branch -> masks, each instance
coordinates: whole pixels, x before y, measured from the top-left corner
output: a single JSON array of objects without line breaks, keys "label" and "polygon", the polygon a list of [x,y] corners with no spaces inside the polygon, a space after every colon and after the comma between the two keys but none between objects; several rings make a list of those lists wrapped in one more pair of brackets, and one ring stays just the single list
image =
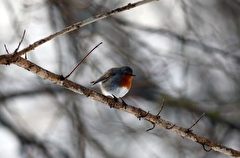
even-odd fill
[{"label": "branch", "polygon": [[69,74],[65,77],[63,78],[68,78],[78,67],[92,52],[92,51],[98,47],[98,46],[102,44],[102,42],[101,42],[97,45],[86,54],[80,62],[78,62],[78,63]]},{"label": "branch", "polygon": [[226,147],[220,144],[214,142],[206,138],[200,136],[194,133],[187,128],[183,128],[163,119],[157,115],[152,114],[143,110],[130,105],[127,105],[122,102],[117,101],[116,99],[107,97],[101,94],[91,90],[81,85],[75,83],[62,77],[62,75],[58,75],[51,72],[21,57],[23,55],[29,51],[50,40],[60,35],[73,31],[86,25],[115,14],[153,1],[159,1],[157,0],[142,0],[144,1],[139,1],[135,3],[130,3],[127,5],[105,13],[97,15],[91,18],[85,20],[81,22],[76,23],[40,40],[37,41],[25,48],[18,52],[2,55],[0,57],[0,64],[6,65],[13,64],[17,65],[35,74],[44,79],[46,79],[56,84],[72,91],[76,93],[81,94],[103,103],[112,107],[126,112],[134,115],[138,118],[140,116],[146,120],[156,125],[160,126],[177,134],[183,137],[191,140],[200,144],[204,147],[207,146],[211,149],[222,153],[227,155],[236,157],[240,157],[240,152],[236,150]]},{"label": "branch", "polygon": [[143,0],[133,3],[129,3],[129,4],[110,11],[105,13],[99,14],[95,16],[82,21],[74,24],[63,29],[59,31],[44,38],[37,41],[15,54],[15,57],[18,57],[24,55],[25,53],[34,49],[42,44],[47,42],[56,37],[78,29],[89,24],[105,18],[106,18],[115,14],[118,13],[131,9],[147,3],[155,1],[159,1],[157,0]]},{"label": "branch", "polygon": [[87,88],[81,85],[75,83],[69,80],[62,78],[62,76],[53,73],[21,57],[16,58],[13,54],[8,54],[0,56],[0,64],[10,64],[9,61],[12,61],[12,65],[13,64],[17,65],[35,74],[44,79],[46,79],[58,85],[77,93],[82,94],[95,100],[111,106],[114,108],[119,109],[126,112],[134,115],[139,118],[139,113],[146,120],[152,123],[162,127],[175,133],[183,137],[191,140],[200,144],[205,147],[206,146],[207,146],[213,150],[220,152],[229,156],[240,157],[240,152],[236,150],[226,147],[220,144],[214,142],[206,138],[200,136],[194,133],[187,128],[183,128],[163,119],[162,119],[157,115],[152,114],[143,110],[130,105],[126,105],[121,102],[117,101],[116,99],[107,97],[101,94]]},{"label": "branch", "polygon": [[190,130],[201,120],[199,119],[203,119],[202,118],[205,114],[204,112],[198,119],[198,120],[189,127],[188,130]]}]

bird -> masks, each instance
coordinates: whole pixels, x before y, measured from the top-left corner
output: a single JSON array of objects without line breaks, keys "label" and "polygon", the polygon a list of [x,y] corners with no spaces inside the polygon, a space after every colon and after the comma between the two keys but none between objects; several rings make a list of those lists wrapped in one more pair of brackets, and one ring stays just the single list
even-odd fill
[{"label": "bird", "polygon": [[102,92],[105,96],[110,96],[114,98],[114,99],[123,97],[124,96],[127,94],[131,87],[133,76],[136,76],[133,74],[133,70],[128,66],[123,66],[121,67],[116,67],[112,68],[107,71],[100,77],[96,80],[91,82],[93,86],[94,85],[100,82],[100,88]]}]

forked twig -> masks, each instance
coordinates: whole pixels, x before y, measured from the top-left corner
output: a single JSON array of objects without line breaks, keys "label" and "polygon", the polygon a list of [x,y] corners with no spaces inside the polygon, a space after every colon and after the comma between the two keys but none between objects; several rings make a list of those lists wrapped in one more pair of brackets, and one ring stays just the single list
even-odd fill
[{"label": "forked twig", "polygon": [[100,45],[103,43],[101,42],[97,45],[86,54],[83,58],[73,69],[65,78],[64,76],[65,79],[69,77],[78,67],[87,57],[88,56],[92,53],[94,49],[95,49]]},{"label": "forked twig", "polygon": [[192,127],[194,127],[202,118],[205,114],[204,112],[197,120],[197,121],[188,128],[188,131],[190,131]]}]

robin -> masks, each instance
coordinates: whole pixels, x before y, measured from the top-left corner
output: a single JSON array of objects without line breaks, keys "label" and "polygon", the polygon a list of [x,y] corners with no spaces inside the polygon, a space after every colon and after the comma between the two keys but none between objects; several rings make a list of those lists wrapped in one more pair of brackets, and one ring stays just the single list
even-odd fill
[{"label": "robin", "polygon": [[108,71],[103,74],[100,78],[95,81],[90,82],[94,85],[98,83],[100,83],[100,87],[103,94],[107,96],[111,96],[115,98],[120,98],[126,95],[129,90],[131,86],[133,76],[135,76],[131,68],[127,66],[122,66],[124,67],[117,67],[109,69]]}]

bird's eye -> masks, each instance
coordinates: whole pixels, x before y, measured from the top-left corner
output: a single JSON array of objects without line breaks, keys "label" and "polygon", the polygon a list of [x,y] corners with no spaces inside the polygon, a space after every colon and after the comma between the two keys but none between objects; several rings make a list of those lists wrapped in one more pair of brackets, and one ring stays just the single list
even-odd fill
[{"label": "bird's eye", "polygon": [[131,75],[131,73],[127,71],[123,73],[125,74],[123,75],[127,75],[127,76]]}]

